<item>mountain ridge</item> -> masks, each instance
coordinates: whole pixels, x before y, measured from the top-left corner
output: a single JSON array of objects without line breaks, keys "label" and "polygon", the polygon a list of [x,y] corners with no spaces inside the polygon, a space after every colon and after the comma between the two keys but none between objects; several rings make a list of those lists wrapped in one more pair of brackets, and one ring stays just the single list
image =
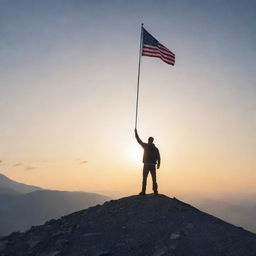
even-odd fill
[{"label": "mountain ridge", "polygon": [[[6,190],[12,190],[18,193],[27,193],[32,192],[38,190],[42,190],[42,188],[36,186],[30,185],[29,185],[22,183],[14,181],[6,176],[0,173],[0,187],[6,194]],[[1,195],[1,191],[0,189],[0,193]]]},{"label": "mountain ridge", "polygon": [[0,173],[0,235],[6,235],[15,231],[25,231],[33,225],[39,225],[52,218],[58,218],[62,216],[88,207],[94,205],[104,202],[111,199],[109,197],[95,193],[72,191],[63,191],[43,189],[35,186],[28,185],[11,180],[4,175]]}]

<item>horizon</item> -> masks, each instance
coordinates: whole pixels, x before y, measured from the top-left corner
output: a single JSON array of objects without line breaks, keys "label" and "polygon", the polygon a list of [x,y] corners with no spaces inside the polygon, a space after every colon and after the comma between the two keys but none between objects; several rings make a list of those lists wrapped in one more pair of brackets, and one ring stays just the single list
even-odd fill
[{"label": "horizon", "polygon": [[[145,142],[150,135],[154,137],[154,142],[160,151],[162,160],[161,168],[157,172],[159,193],[172,195],[193,193],[215,195],[233,193],[256,193],[256,141],[254,133],[256,126],[256,91],[254,80],[256,52],[255,19],[256,3],[252,1],[243,2],[238,0],[216,1],[141,1],[122,2],[111,0],[107,2],[78,0],[72,1],[14,1],[0,2],[1,30],[0,54],[1,58],[0,115],[1,131],[0,172],[13,180],[47,189],[94,192],[107,190],[114,195],[138,194],[141,188],[142,168],[142,152],[134,137],[134,126],[137,74],[140,32],[140,24],[177,56],[174,68],[155,58],[142,57],[138,127],[139,136]],[[151,177],[148,177],[148,192],[151,193]]]},{"label": "horizon", "polygon": [[[239,203],[240,200],[250,200],[247,202],[255,202],[254,198],[251,198],[252,196],[255,197],[255,193],[228,192],[212,193],[206,192],[208,193],[199,193],[194,191],[186,192],[179,191],[179,192],[174,194],[168,193],[159,193],[160,195],[164,195],[171,198],[175,198],[183,201],[184,199],[188,203],[197,204],[204,201],[202,200],[220,200],[227,203]],[[138,195],[138,193],[134,193],[134,194],[126,192],[127,193],[123,193],[119,191],[103,190],[96,191],[80,190],[60,190],[52,188],[53,189],[48,189],[43,187],[39,187],[38,186],[39,190],[48,191],[70,192],[93,193],[108,197],[114,200],[119,200],[117,199]],[[30,184],[23,183],[18,180],[14,180],[0,172],[0,176],[3,176],[9,180],[16,183],[31,187],[37,187],[37,186]],[[154,193],[149,188],[145,195],[153,195]],[[38,191],[36,190],[29,192],[17,192],[22,194],[25,193],[32,193]]]}]

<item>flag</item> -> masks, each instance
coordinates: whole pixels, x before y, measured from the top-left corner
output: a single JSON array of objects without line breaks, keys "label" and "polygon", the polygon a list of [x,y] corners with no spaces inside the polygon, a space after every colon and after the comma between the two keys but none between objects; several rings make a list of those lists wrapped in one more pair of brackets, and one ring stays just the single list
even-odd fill
[{"label": "flag", "polygon": [[142,51],[142,56],[146,56],[159,58],[169,65],[174,65],[175,63],[175,54],[173,53],[167,48],[163,45],[157,40],[149,33],[142,27],[142,37],[143,42]]}]

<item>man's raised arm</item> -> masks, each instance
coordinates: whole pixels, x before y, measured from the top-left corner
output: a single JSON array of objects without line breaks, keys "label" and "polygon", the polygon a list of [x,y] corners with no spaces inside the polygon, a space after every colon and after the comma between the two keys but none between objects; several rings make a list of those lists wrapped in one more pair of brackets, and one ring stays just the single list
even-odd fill
[{"label": "man's raised arm", "polygon": [[137,134],[137,129],[133,130],[135,131],[135,136],[138,143],[143,147],[145,143],[143,142],[142,141],[139,137],[138,132]]}]

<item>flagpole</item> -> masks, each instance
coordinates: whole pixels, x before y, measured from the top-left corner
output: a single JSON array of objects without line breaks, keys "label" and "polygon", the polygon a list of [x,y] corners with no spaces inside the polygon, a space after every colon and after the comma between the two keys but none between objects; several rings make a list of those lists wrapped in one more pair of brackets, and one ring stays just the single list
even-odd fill
[{"label": "flagpole", "polygon": [[143,36],[143,22],[141,25],[141,32],[140,43],[139,58],[138,69],[137,86],[137,91],[136,104],[136,108],[135,125],[135,129],[137,129],[137,125],[138,113],[138,106],[139,94],[139,90],[140,74],[140,70],[141,58],[142,54]]}]

